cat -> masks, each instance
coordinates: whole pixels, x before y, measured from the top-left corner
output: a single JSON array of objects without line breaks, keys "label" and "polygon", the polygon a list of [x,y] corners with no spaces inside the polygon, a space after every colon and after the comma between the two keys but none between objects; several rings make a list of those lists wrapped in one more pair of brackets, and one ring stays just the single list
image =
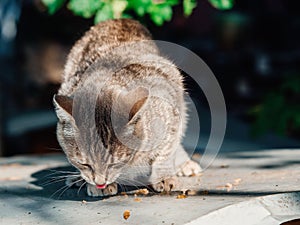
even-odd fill
[{"label": "cat", "polygon": [[160,192],[174,190],[178,183],[178,176],[188,176],[199,173],[201,169],[199,164],[190,159],[180,143],[185,131],[187,118],[186,105],[184,101],[184,91],[183,78],[179,71],[173,63],[161,55],[148,30],[137,21],[129,19],[116,19],[103,22],[90,28],[79,41],[77,41],[71,50],[66,62],[61,86],[53,100],[58,119],[57,128],[57,138],[70,163],[79,170],[82,178],[87,184],[87,195],[92,196],[115,195],[118,191],[117,184],[126,185],[151,185],[154,190]]}]

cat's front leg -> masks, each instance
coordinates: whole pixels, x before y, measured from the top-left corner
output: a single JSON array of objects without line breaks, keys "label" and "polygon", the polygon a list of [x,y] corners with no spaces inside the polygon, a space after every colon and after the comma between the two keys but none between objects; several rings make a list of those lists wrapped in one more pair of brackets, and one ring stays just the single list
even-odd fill
[{"label": "cat's front leg", "polygon": [[177,176],[191,176],[197,174],[199,174],[202,170],[202,169],[199,164],[199,163],[192,160],[191,160],[189,156],[182,146],[180,145],[177,149],[176,153],[176,157],[175,162],[176,172]]},{"label": "cat's front leg", "polygon": [[95,186],[96,185],[87,184],[87,192],[88,196],[95,197],[104,196],[108,196],[117,194],[118,190],[117,184],[116,183],[112,183],[112,184],[107,185],[107,187],[103,189],[100,189]]},{"label": "cat's front leg", "polygon": [[192,160],[189,160],[182,164],[178,167],[176,172],[177,176],[190,176],[194,175],[199,174],[202,170],[199,164],[196,162]]},{"label": "cat's front leg", "polygon": [[178,178],[175,176],[172,177],[163,179],[163,180],[159,181],[161,182],[154,183],[151,185],[154,190],[158,192],[169,192],[175,189],[178,185]]},{"label": "cat's front leg", "polygon": [[174,157],[170,156],[159,160],[156,160],[152,165],[152,171],[150,179],[152,188],[156,191],[159,192],[169,192],[175,189],[178,185],[178,178],[175,173],[175,170]]}]

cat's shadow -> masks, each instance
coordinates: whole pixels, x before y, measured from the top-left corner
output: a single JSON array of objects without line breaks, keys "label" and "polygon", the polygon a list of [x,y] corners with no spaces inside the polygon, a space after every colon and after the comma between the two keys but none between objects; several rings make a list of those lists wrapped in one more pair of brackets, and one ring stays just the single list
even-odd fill
[{"label": "cat's shadow", "polygon": [[[83,201],[81,200],[96,201],[101,200],[108,197],[91,197],[86,194],[86,185],[78,186],[74,185],[68,188],[65,183],[67,176],[73,174],[77,172],[75,168],[71,166],[63,166],[37,171],[30,176],[36,179],[30,183],[36,186],[41,188],[37,194],[44,197],[56,200],[64,200]],[[123,186],[118,188],[118,193],[124,192],[128,192],[133,191],[140,188],[144,188],[146,187]]]}]

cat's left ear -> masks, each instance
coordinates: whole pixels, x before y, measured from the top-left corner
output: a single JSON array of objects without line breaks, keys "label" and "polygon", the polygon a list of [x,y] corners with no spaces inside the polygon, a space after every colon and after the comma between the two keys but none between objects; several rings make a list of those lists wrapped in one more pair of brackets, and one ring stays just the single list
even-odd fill
[{"label": "cat's left ear", "polygon": [[125,94],[120,96],[121,104],[124,107],[123,110],[125,109],[126,113],[130,112],[129,113],[128,118],[128,121],[130,121],[137,115],[140,110],[146,103],[149,96],[149,91],[147,88],[143,87],[139,87],[133,90],[132,90]]},{"label": "cat's left ear", "polygon": [[56,109],[56,112],[59,119],[63,119],[65,118],[72,117],[73,101],[74,100],[70,97],[61,95],[54,95],[53,99],[53,103]]}]

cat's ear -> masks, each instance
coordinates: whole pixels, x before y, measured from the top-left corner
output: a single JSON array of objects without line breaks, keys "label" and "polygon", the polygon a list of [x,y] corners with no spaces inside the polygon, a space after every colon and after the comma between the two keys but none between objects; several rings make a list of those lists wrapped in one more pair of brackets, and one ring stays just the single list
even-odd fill
[{"label": "cat's ear", "polygon": [[122,104],[125,108],[128,114],[129,111],[129,113],[128,121],[131,121],[134,117],[145,104],[149,96],[149,91],[147,88],[141,87],[139,87],[123,95],[121,95],[120,99],[122,102]]},{"label": "cat's ear", "polygon": [[64,118],[72,116],[73,100],[71,97],[60,95],[54,95],[53,99],[53,103],[56,109],[57,116],[61,119]]}]

